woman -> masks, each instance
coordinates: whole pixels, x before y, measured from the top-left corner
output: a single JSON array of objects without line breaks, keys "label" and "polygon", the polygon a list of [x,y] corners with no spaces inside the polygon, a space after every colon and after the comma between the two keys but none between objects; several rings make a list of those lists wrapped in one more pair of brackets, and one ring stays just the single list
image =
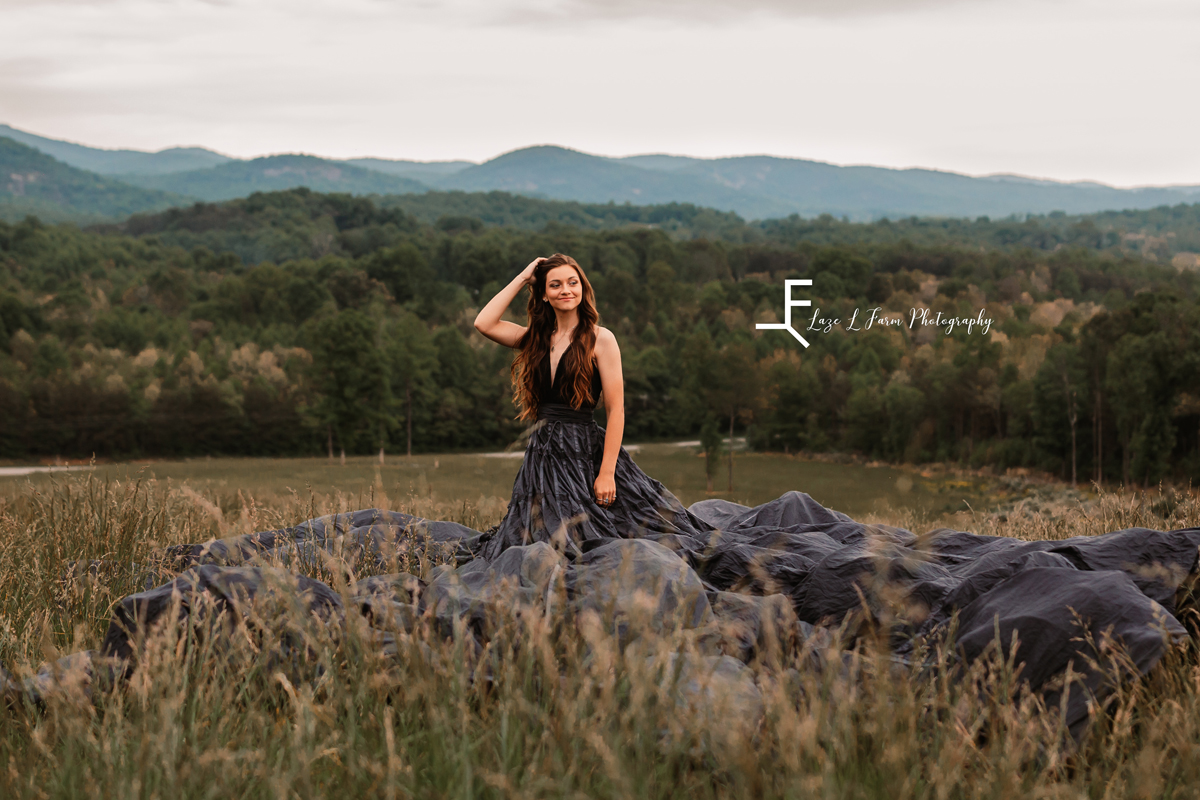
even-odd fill
[{"label": "woman", "polygon": [[[520,410],[519,419],[534,422],[506,516],[484,546],[483,556],[490,561],[506,548],[545,540],[576,553],[585,540],[619,537],[631,538],[658,533],[704,537],[713,527],[691,514],[669,490],[638,468],[621,445],[624,424],[623,383],[620,351],[614,333],[600,326],[592,287],[580,265],[572,257],[557,253],[548,258],[536,258],[479,312],[474,325],[484,336],[517,350],[512,367],[514,402]],[[524,286],[529,288],[526,327],[502,320],[501,316]],[[599,397],[604,397],[608,430],[592,420]]]}]

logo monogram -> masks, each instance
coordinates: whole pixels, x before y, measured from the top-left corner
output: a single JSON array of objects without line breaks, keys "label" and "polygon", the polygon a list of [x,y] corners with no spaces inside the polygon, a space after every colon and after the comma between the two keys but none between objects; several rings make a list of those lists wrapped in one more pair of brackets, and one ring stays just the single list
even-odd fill
[{"label": "logo monogram", "polygon": [[788,330],[806,349],[811,345],[792,327],[792,307],[811,307],[811,300],[792,300],[792,286],[812,286],[813,282],[810,278],[785,280],[785,308],[784,313],[785,321],[781,323],[756,323],[756,329]]}]

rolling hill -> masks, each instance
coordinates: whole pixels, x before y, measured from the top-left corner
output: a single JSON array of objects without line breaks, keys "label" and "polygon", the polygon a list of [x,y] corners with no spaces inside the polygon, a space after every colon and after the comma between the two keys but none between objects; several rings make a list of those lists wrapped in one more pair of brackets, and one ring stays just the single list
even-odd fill
[{"label": "rolling hill", "polygon": [[475,164],[469,161],[436,161],[428,162],[374,158],[347,159],[343,162],[368,169],[412,179],[423,182],[451,175]]},{"label": "rolling hill", "polygon": [[737,213],[752,220],[796,214],[812,217],[825,213],[858,221],[915,216],[994,216],[1061,211],[1077,214],[1113,209],[1142,209],[1200,200],[1200,187],[1175,187],[1120,189],[1092,182],[1063,183],[1010,176],[974,177],[937,170],[839,166],[815,161],[764,156],[705,159],[660,155],[608,158],[552,146],[539,146],[514,151],[444,177],[432,176],[425,180],[437,188],[473,191],[500,190],[579,202],[630,202],[640,204],[686,202]]},{"label": "rolling hill", "polygon": [[160,174],[207,168],[232,160],[227,156],[200,147],[177,147],[155,152],[101,149],[43,137],[0,124],[0,136],[7,137],[47,154],[68,165],[103,175],[144,174]]},{"label": "rolling hill", "polygon": [[745,217],[754,218],[785,216],[793,211],[788,204],[680,170],[649,169],[556,146],[537,146],[510,152],[482,164],[469,167],[447,177],[428,180],[438,188],[477,191],[498,190],[554,199],[579,201],[584,203],[627,202],[643,205],[682,202],[736,212]]},{"label": "rolling hill", "polygon": [[81,222],[124,217],[134,213],[159,210],[184,203],[187,199],[162,191],[137,187],[65,164],[44,153],[6,137],[0,137],[0,219],[17,220],[31,214],[50,222],[71,220]]},{"label": "rolling hill", "polygon": [[892,169],[876,167],[843,167],[820,162],[762,156],[703,160],[673,171],[673,175],[703,178],[753,195],[775,198],[804,217],[826,213],[858,219],[894,218],[908,216],[1007,216],[1014,213],[1040,214],[1058,210],[1074,214],[1117,208],[1146,208],[1189,201],[1200,201],[1200,191],[1195,187],[1137,189],[1119,189],[1092,182],[1066,183],[1025,179],[1017,176],[972,177],[950,172],[922,169]]},{"label": "rolling hill", "polygon": [[182,194],[212,202],[243,197],[258,191],[276,191],[304,186],[318,192],[338,192],[356,194],[403,194],[427,191],[429,187],[412,179],[368,169],[344,162],[331,161],[313,156],[288,154],[264,157],[246,161],[231,161],[206,169],[158,175],[123,175],[122,180],[134,185]]},{"label": "rolling hill", "polygon": [[[48,139],[0,125],[0,132],[70,165],[130,184],[124,191],[110,186],[111,197],[143,198],[132,203],[150,202],[150,195],[128,194],[131,187],[170,193],[181,203],[190,198],[216,202],[246,196],[257,191],[277,191],[304,186],[318,192],[404,196],[434,189],[451,192],[505,192],[539,199],[572,201],[586,204],[627,203],[639,206],[680,203],[735,213],[750,220],[828,214],[854,221],[924,217],[1003,217],[1059,211],[1082,214],[1113,210],[1137,210],[1200,202],[1200,185],[1121,189],[1093,182],[1066,183],[1007,175],[975,177],[946,171],[839,165],[794,158],[751,156],[709,159],[663,154],[608,158],[548,144],[515,150],[478,164],[467,161],[426,162],[372,158],[334,160],[308,155],[277,155],[247,160],[233,159],[203,148],[175,148],[154,153],[126,150],[104,150]],[[45,198],[24,197],[20,202],[27,208],[44,207],[51,217],[66,218],[79,210],[57,205],[46,177],[39,189]],[[115,199],[103,207],[124,208],[129,204]]]}]

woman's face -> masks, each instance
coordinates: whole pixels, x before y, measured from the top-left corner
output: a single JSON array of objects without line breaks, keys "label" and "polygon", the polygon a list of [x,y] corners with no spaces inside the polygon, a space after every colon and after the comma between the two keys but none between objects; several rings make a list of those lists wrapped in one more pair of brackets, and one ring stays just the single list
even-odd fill
[{"label": "woman's face", "polygon": [[554,268],[547,273],[545,297],[556,310],[567,311],[577,307],[582,297],[582,285],[577,272],[574,268],[568,265],[564,265]]}]

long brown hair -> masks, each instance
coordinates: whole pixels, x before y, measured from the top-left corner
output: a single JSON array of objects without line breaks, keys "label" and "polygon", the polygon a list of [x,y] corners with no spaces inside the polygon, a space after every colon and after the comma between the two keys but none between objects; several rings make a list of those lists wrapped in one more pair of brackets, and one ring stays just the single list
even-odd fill
[{"label": "long brown hair", "polygon": [[521,410],[516,419],[529,422],[536,418],[538,407],[542,401],[538,367],[549,351],[549,342],[557,322],[554,308],[543,300],[548,272],[563,265],[573,267],[577,273],[582,287],[580,301],[577,307],[578,323],[557,368],[566,368],[574,379],[569,387],[564,387],[563,396],[574,409],[593,404],[599,399],[592,397],[593,357],[599,319],[593,288],[580,265],[572,257],[556,252],[537,267],[527,303],[528,329],[519,341],[511,370],[514,404]]}]

